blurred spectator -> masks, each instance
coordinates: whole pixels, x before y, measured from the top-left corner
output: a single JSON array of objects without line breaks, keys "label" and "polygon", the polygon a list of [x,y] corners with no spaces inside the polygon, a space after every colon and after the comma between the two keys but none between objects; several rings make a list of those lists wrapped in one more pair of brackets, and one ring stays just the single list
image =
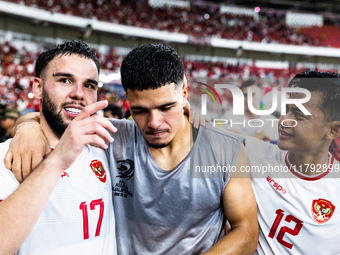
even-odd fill
[{"label": "blurred spectator", "polygon": [[2,104],[0,104],[0,116],[3,116],[5,112],[6,108],[6,105]]},{"label": "blurred spectator", "polygon": [[19,116],[19,112],[13,109],[6,109],[0,117],[0,142],[3,142],[10,138],[11,138],[10,132],[14,125],[16,120]]},{"label": "blurred spectator", "polygon": [[109,118],[121,119],[122,117],[122,108],[118,106],[111,104],[110,104],[103,110],[104,112],[104,117]]}]

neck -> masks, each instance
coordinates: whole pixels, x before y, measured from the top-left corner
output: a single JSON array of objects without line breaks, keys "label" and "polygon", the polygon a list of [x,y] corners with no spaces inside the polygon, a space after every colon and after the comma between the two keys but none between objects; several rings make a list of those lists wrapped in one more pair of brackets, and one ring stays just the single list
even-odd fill
[{"label": "neck", "polygon": [[55,147],[58,143],[60,139],[60,137],[54,133],[46,121],[42,114],[39,115],[41,116],[40,120],[41,126],[42,124],[44,134],[48,142],[51,147]]},{"label": "neck", "polygon": [[180,129],[174,137],[169,145],[163,148],[155,148],[151,146],[149,146],[150,151],[157,151],[157,153],[160,153],[166,155],[166,154],[171,155],[172,151],[177,150],[177,148],[183,148],[183,146],[188,146],[190,143],[190,124],[187,116],[183,116],[183,122]]},{"label": "neck", "polygon": [[164,170],[172,170],[187,156],[190,151],[190,140],[191,142],[190,130],[191,126],[187,117],[183,115],[183,123],[180,129],[172,140],[170,144],[166,147],[157,149],[150,146],[149,147],[150,152],[153,158],[158,165],[160,167]]},{"label": "neck", "polygon": [[296,170],[303,174],[312,176],[320,174],[321,172],[324,168],[323,166],[327,166],[326,170],[327,169],[328,169],[329,160],[328,155],[329,155],[327,150],[324,150],[319,152],[312,154],[314,153],[308,153],[308,154],[296,152],[289,152],[288,159],[291,165],[295,166]]}]

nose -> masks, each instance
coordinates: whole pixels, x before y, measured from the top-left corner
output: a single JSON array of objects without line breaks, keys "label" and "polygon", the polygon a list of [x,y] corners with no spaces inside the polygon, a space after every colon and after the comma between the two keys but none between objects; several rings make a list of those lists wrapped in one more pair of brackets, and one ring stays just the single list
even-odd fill
[{"label": "nose", "polygon": [[157,110],[154,110],[150,112],[149,120],[148,122],[148,126],[153,129],[157,129],[163,122],[162,118],[162,114]]},{"label": "nose", "polygon": [[84,91],[82,82],[78,82],[73,85],[72,90],[70,94],[70,97],[76,99],[83,99],[84,97]]}]

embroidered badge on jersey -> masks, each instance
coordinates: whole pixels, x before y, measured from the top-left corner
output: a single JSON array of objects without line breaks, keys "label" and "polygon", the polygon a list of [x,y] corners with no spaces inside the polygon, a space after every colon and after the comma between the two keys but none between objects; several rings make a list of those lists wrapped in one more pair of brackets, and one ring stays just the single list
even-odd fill
[{"label": "embroidered badge on jersey", "polygon": [[321,224],[326,222],[330,219],[334,212],[335,208],[335,206],[329,201],[328,200],[319,198],[320,199],[317,199],[313,200],[312,205],[312,213],[313,217],[316,222]]},{"label": "embroidered badge on jersey", "polygon": [[96,160],[92,160],[90,164],[90,166],[92,170],[95,174],[98,179],[102,182],[105,183],[106,181],[106,173],[102,163],[100,161]]},{"label": "embroidered badge on jersey", "polygon": [[65,177],[69,177],[69,174],[65,171],[61,174],[61,178]]}]

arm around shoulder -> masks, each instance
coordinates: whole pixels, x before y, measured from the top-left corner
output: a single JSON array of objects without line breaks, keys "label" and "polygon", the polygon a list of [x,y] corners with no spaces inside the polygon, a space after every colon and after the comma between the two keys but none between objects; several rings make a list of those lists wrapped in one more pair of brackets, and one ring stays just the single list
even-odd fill
[{"label": "arm around shoulder", "polygon": [[21,116],[16,120],[15,124],[12,129],[11,132],[11,136],[14,137],[16,133],[16,131],[19,127],[25,123],[35,123],[39,124],[40,122],[40,113],[38,112],[30,112],[32,113],[27,113]]},{"label": "arm around shoulder", "polygon": [[37,165],[41,163],[42,159],[49,154],[51,150],[47,140],[41,127],[39,123],[40,119],[39,113],[29,113],[22,116],[16,121],[16,125],[12,131],[13,139],[11,143],[8,151],[4,159],[4,162],[7,169],[11,169],[18,181],[22,182],[31,172]]}]

